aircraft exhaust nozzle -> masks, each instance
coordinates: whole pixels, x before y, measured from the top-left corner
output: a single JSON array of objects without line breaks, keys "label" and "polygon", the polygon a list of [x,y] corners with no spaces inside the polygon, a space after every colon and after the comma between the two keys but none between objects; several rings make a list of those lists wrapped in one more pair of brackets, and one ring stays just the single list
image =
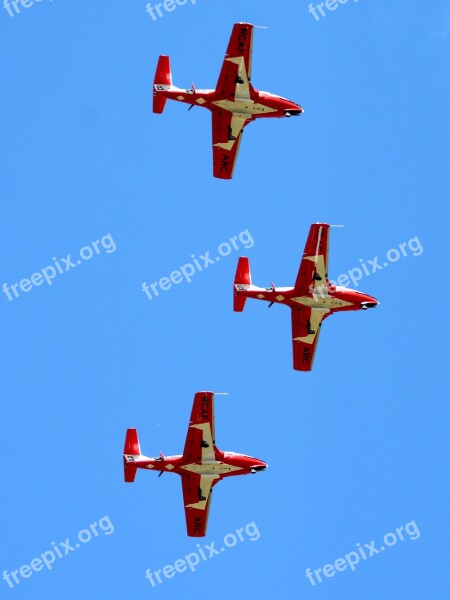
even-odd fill
[{"label": "aircraft exhaust nozzle", "polygon": [[239,292],[247,289],[251,284],[251,275],[248,257],[239,257],[234,283],[234,294],[233,307],[235,312],[242,312],[244,308],[247,297]]},{"label": "aircraft exhaust nozzle", "polygon": [[158,60],[153,85],[154,92],[153,101],[153,113],[162,114],[167,100],[167,98],[158,93],[168,90],[172,87],[172,79],[170,61],[169,56],[161,55]]}]

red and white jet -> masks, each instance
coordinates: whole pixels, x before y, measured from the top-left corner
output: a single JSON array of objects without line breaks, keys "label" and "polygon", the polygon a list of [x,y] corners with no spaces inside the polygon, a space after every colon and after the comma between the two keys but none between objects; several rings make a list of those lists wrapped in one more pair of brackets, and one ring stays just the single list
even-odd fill
[{"label": "red and white jet", "polygon": [[181,89],[172,85],[170,61],[168,56],[160,56],[158,62],[154,80],[153,113],[162,114],[167,99],[176,100],[194,106],[201,106],[210,110],[212,115],[213,175],[222,179],[231,179],[244,127],[257,118],[268,117],[289,117],[299,115],[304,111],[299,105],[282,97],[265,92],[255,90],[250,82],[251,74],[253,25],[246,23],[236,23],[233,29],[223,64],[215,90],[195,89]]},{"label": "red and white jet", "polygon": [[328,245],[330,224],[317,223],[311,225],[300,267],[294,287],[278,287],[262,288],[252,285],[249,261],[246,257],[239,258],[234,284],[234,311],[242,312],[247,298],[254,298],[270,302],[269,308],[273,303],[284,304],[291,308],[293,353],[293,369],[301,371],[311,371],[320,330],[323,320],[335,312],[346,311],[363,310],[377,306],[378,302],[374,297],[340,286],[332,286],[328,279]]},{"label": "red and white jet", "polygon": [[138,468],[147,469],[163,472],[175,473],[181,476],[188,536],[203,537],[206,533],[212,487],[224,478],[229,476],[250,474],[267,468],[267,463],[246,455],[220,451],[215,444],[214,407],[214,392],[201,391],[195,394],[193,406],[183,454],[175,456],[165,456],[161,453],[158,458],[150,458],[142,455],[136,429],[127,429],[123,458],[124,462],[124,476],[126,482],[133,482]]}]

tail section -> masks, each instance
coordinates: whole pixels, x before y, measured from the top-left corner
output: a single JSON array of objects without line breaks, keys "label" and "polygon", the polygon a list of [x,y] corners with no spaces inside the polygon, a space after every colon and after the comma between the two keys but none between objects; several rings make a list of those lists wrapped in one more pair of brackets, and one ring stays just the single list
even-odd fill
[{"label": "tail section", "polygon": [[141,456],[140,446],[137,431],[136,429],[128,429],[127,431],[124,449],[124,476],[125,482],[134,482],[136,474],[137,467],[132,464],[135,459]]},{"label": "tail section", "polygon": [[238,292],[243,291],[248,288],[247,287],[252,285],[249,261],[248,257],[239,257],[234,283],[234,296],[233,307],[235,312],[242,312],[244,308],[246,300],[246,296]]},{"label": "tail section", "polygon": [[170,60],[169,56],[161,55],[158,60],[157,66],[154,79],[154,83],[153,90],[154,88],[153,105],[153,113],[162,114],[167,100],[167,98],[157,92],[162,92],[171,89],[172,85],[172,77],[171,73]]}]

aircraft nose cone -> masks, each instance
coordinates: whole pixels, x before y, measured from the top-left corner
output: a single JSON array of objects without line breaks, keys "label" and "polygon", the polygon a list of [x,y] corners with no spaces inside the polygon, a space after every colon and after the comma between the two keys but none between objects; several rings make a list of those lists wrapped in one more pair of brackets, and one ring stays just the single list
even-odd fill
[{"label": "aircraft nose cone", "polygon": [[361,307],[364,311],[365,310],[369,308],[373,308],[379,305],[379,303],[375,298],[368,296],[367,296],[365,301],[361,302]]},{"label": "aircraft nose cone", "polygon": [[267,467],[268,469],[268,464],[262,461],[258,460],[256,460],[254,465],[252,466],[252,470],[253,472],[265,470]]},{"label": "aircraft nose cone", "polygon": [[302,108],[299,106],[294,106],[294,107],[286,109],[285,110],[285,116],[288,117],[294,116],[298,116],[304,112]]}]

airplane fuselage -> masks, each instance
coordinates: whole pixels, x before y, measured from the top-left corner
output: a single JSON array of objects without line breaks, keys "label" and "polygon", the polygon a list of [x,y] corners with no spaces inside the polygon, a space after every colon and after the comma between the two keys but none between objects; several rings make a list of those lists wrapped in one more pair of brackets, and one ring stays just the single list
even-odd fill
[{"label": "airplane fuselage", "polygon": [[302,113],[303,109],[298,105],[280,96],[276,96],[269,93],[251,89],[249,94],[236,95],[230,99],[224,99],[217,94],[215,90],[187,89],[176,88],[164,89],[165,86],[160,86],[156,93],[166,98],[191,105],[204,107],[212,111],[217,110],[222,110],[230,112],[236,115],[242,115],[252,119],[260,117],[285,117],[296,116]]},{"label": "airplane fuselage", "polygon": [[267,464],[260,460],[249,456],[229,452],[225,452],[215,449],[214,455],[214,460],[205,460],[194,462],[187,460],[181,455],[152,458],[142,456],[138,457],[129,455],[124,457],[126,462],[138,468],[174,473],[182,475],[188,472],[195,473],[201,475],[210,475],[221,479],[227,476],[249,474],[266,468]]},{"label": "airplane fuselage", "polygon": [[273,303],[285,304],[291,308],[297,308],[302,305],[311,309],[325,310],[330,314],[339,311],[345,311],[365,309],[376,306],[378,302],[375,298],[354,290],[340,286],[332,286],[330,285],[311,289],[311,295],[300,295],[293,287],[261,288],[251,285],[250,286],[237,284],[235,287],[235,293],[244,295],[244,296]]}]

